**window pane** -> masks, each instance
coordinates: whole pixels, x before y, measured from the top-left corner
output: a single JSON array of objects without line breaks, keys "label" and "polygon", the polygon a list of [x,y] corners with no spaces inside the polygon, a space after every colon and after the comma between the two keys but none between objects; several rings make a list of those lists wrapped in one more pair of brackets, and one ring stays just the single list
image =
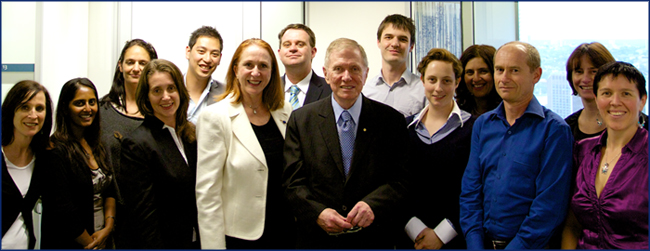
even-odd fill
[{"label": "window pane", "polygon": [[[539,51],[541,56],[543,73],[541,79],[535,88],[535,94],[541,103],[564,118],[583,107],[579,97],[571,95],[572,91],[566,77],[566,62],[572,51],[581,43],[600,42],[609,50],[617,61],[629,62],[639,69],[645,77],[647,83],[648,75],[648,2],[518,2],[519,40],[533,44]],[[647,115],[647,111],[647,103],[644,111]]]},{"label": "window pane", "polygon": [[412,2],[413,10],[413,17],[416,27],[416,36],[414,65],[413,70],[415,73],[418,64],[421,60],[428,52],[431,48],[443,48],[448,50],[459,58],[462,52],[461,15],[460,6],[460,2]]}]

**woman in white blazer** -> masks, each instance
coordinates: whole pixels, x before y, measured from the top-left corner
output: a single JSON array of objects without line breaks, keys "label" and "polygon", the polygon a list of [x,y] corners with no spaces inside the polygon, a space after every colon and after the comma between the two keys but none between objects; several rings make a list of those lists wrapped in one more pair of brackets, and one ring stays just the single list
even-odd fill
[{"label": "woman in white blazer", "polygon": [[287,207],[282,191],[281,178],[284,164],[282,155],[286,123],[292,110],[290,104],[285,101],[276,58],[269,44],[259,39],[248,39],[241,43],[235,52],[226,77],[227,87],[219,102],[210,106],[200,114],[197,124],[198,156],[196,192],[200,235],[203,249],[216,249],[233,248],[256,249],[293,248],[295,232],[294,219]]}]

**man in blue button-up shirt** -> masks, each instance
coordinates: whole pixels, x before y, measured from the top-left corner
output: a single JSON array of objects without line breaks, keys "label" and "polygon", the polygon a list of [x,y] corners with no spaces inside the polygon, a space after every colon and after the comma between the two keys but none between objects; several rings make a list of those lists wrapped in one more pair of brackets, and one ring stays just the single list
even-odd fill
[{"label": "man in blue button-up shirt", "polygon": [[520,249],[527,248],[538,249],[546,246],[550,238],[564,220],[568,207],[571,172],[573,138],[569,127],[560,116],[539,104],[533,94],[534,86],[540,79],[542,72],[539,53],[532,45],[521,42],[511,42],[502,46],[496,53],[494,63],[496,88],[503,101],[497,108],[479,117],[473,127],[470,158],[462,182],[460,221],[462,230],[466,237],[468,249],[497,248]]}]

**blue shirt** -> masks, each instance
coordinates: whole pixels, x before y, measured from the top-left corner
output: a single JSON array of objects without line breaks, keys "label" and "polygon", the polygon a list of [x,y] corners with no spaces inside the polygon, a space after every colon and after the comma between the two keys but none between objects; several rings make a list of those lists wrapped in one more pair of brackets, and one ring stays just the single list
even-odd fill
[{"label": "blue shirt", "polygon": [[[347,110],[350,114],[353,121],[354,122],[352,130],[354,133],[355,139],[356,137],[357,127],[359,122],[360,112],[361,114],[362,100],[362,95],[360,94],[357,98],[354,104]],[[339,121],[341,115],[345,109],[340,106],[335,99],[333,94],[331,95],[331,99],[333,110],[335,117],[335,122]],[[337,129],[340,140],[341,138],[341,134],[342,130],[341,126],[337,122]]]},{"label": "blue shirt", "polygon": [[422,111],[415,115],[414,119],[407,127],[415,126],[415,131],[422,142],[428,145],[433,144],[443,139],[456,129],[456,128],[463,127],[463,125],[471,116],[471,114],[467,112],[460,109],[455,100],[454,99],[452,110],[449,115],[446,123],[436,132],[431,136],[427,129],[421,121],[423,116],[426,116],[429,106],[427,105]]},{"label": "blue shirt", "polygon": [[524,113],[511,127],[508,123],[502,102],[497,108],[482,115],[475,122],[472,134],[470,157],[462,181],[462,190],[460,200],[460,225],[465,235],[468,249],[483,249],[483,239],[487,233],[492,239],[505,240],[512,239],[506,249],[543,249],[554,232],[564,220],[568,207],[572,170],[572,156],[573,138],[570,128],[559,115],[544,107],[542,107],[534,96]]}]

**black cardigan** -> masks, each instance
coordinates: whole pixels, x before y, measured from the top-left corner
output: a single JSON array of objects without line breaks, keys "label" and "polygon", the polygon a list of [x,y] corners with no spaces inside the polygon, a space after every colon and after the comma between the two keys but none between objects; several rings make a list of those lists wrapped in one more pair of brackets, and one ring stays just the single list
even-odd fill
[{"label": "black cardigan", "polygon": [[43,171],[40,165],[47,162],[42,159],[42,154],[38,154],[35,163],[28,192],[24,198],[9,173],[4,158],[4,154],[1,154],[2,170],[2,235],[4,238],[4,235],[13,224],[21,211],[29,234],[29,240],[28,249],[34,249],[35,245],[35,237],[33,227],[32,211],[37,201],[41,195],[41,182]]},{"label": "black cardigan", "polygon": [[[51,150],[46,151],[50,166],[47,169],[42,201],[43,201],[42,236],[41,249],[79,249],[84,248],[74,240],[82,234],[85,229],[91,236],[94,232],[94,193],[91,170],[84,160],[72,160],[67,157],[64,149],[56,146]],[[115,199],[115,188],[112,181],[102,195],[104,199],[111,197]]]},{"label": "black cardigan", "polygon": [[[461,127],[457,128],[443,139],[431,145],[427,145],[421,141],[413,126],[409,127],[410,149],[407,165],[412,176],[408,197],[408,210],[402,221],[402,229],[411,217],[416,216],[428,227],[433,229],[445,218],[449,219],[453,224],[458,235],[448,243],[441,248],[446,249],[466,249],[466,244],[459,223],[460,212],[459,199],[461,191],[461,181],[469,158],[472,130],[476,116],[471,116]],[[408,245],[397,248],[413,248],[413,243],[408,238]],[[409,116],[406,124],[413,122],[414,116]],[[399,243],[404,245],[403,241]]]}]

